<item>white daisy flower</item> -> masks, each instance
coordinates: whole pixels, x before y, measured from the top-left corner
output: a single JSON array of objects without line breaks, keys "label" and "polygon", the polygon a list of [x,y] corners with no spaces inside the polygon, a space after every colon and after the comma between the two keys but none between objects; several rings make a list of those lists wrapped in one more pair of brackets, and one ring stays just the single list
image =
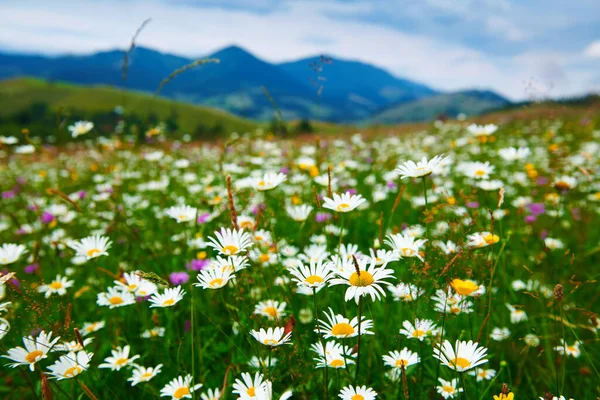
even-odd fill
[{"label": "white daisy flower", "polygon": [[26,252],[26,248],[24,245],[8,243],[4,243],[0,248],[0,265],[7,265],[11,264],[15,262],[20,258],[22,254]]},{"label": "white daisy flower", "polygon": [[7,355],[1,356],[15,362],[8,365],[14,368],[23,365],[29,366],[30,370],[34,371],[36,363],[43,359],[47,358],[47,354],[58,341],[59,341],[60,337],[52,338],[52,332],[41,331],[37,337],[28,336],[23,338],[24,347],[17,347],[9,349]]},{"label": "white daisy flower", "polygon": [[149,308],[159,307],[163,307],[164,308],[173,306],[181,300],[182,300],[186,292],[179,286],[172,288],[166,288],[162,294],[157,293],[153,294],[149,301],[149,302],[153,304]]},{"label": "white daisy flower", "polygon": [[261,191],[267,191],[273,189],[278,186],[287,179],[286,175],[282,173],[266,173],[263,177],[254,179],[252,181],[252,185],[256,190]]},{"label": "white daisy flower", "polygon": [[325,197],[322,206],[323,208],[330,209],[334,211],[345,213],[354,210],[366,201],[361,195],[353,195],[347,192],[341,194],[341,196],[335,192],[333,195],[333,199]]},{"label": "white daisy flower", "polygon": [[109,287],[106,292],[99,293],[97,296],[97,304],[100,306],[107,306],[111,309],[118,307],[121,307],[133,304],[135,303],[135,299],[134,295],[129,292],[121,287]]},{"label": "white daisy flower", "polygon": [[427,157],[423,157],[422,160],[416,163],[413,161],[408,161],[399,166],[394,171],[399,174],[402,179],[409,177],[414,178],[424,177],[436,173],[440,172],[442,165],[446,162],[447,158],[442,155],[437,155],[428,161]]},{"label": "white daisy flower", "polygon": [[250,333],[257,341],[267,346],[276,347],[285,344],[292,344],[288,342],[291,338],[292,332],[285,333],[285,329],[283,327],[279,327],[271,328],[271,327],[266,330],[262,327],[259,331],[251,330]]},{"label": "white daisy flower", "polygon": [[68,129],[71,133],[72,138],[75,138],[79,136],[87,134],[89,132],[93,129],[94,125],[92,122],[81,120],[83,121],[78,121],[68,127]]},{"label": "white daisy flower", "polygon": [[37,287],[37,291],[40,293],[45,293],[45,297],[48,298],[52,296],[52,294],[57,294],[60,296],[66,295],[66,289],[73,286],[74,282],[69,280],[65,277],[62,277],[58,274],[55,279],[49,284],[44,284]]},{"label": "white daisy flower", "polygon": [[118,371],[122,368],[126,367],[131,366],[136,359],[140,358],[140,355],[135,355],[129,358],[130,347],[131,346],[127,345],[123,347],[118,347],[111,351],[112,356],[105,358],[104,363],[100,364],[97,368],[108,368],[112,371]]},{"label": "white daisy flower", "polygon": [[235,275],[232,271],[233,267],[226,266],[228,267],[212,268],[206,269],[201,271],[197,276],[198,283],[194,283],[194,286],[203,288],[204,289],[219,289],[227,285],[230,280],[235,279]]},{"label": "white daisy flower", "polygon": [[186,374],[188,375],[178,377],[172,380],[166,385],[161,389],[160,393],[161,397],[171,397],[172,400],[179,400],[185,398],[193,398],[192,393],[200,389],[204,385],[200,384],[192,385],[193,379],[192,375]]},{"label": "white daisy flower", "polygon": [[455,398],[459,393],[464,391],[463,387],[458,387],[458,378],[455,378],[450,381],[447,381],[439,377],[440,386],[435,387],[437,391],[444,399]]},{"label": "white daisy flower", "polygon": [[[324,336],[325,339],[334,338],[343,339],[357,336],[359,332],[358,327],[358,317],[355,317],[351,320],[339,314],[335,314],[330,307],[327,311],[323,312],[328,320],[318,320],[319,328],[314,331],[320,333]],[[365,318],[361,317],[360,331],[361,335],[373,335],[374,333],[369,330],[373,328],[373,321]]]},{"label": "white daisy flower", "polygon": [[375,400],[378,394],[372,389],[366,386],[358,387],[348,386],[341,389],[341,390],[338,396],[343,400]]},{"label": "white daisy flower", "polygon": [[479,365],[486,363],[488,360],[484,358],[486,356],[487,348],[478,346],[480,345],[476,342],[470,341],[466,342],[457,340],[454,346],[447,340],[444,340],[444,342],[433,349],[433,357],[439,360],[446,366],[459,372],[463,372],[471,369]]},{"label": "white daisy flower", "polygon": [[145,367],[137,365],[133,365],[132,376],[126,380],[130,381],[132,387],[140,383],[149,381],[161,372],[161,367],[162,369],[163,364],[159,364],[155,367]]},{"label": "white daisy flower", "polygon": [[78,253],[76,254],[86,257],[86,261],[100,256],[104,256],[109,255],[107,251],[110,247],[112,242],[106,237],[97,235],[95,236],[91,236],[84,238],[79,241],[72,241],[67,245]]},{"label": "white daisy flower", "polygon": [[286,315],[285,310],[287,303],[283,302],[280,303],[276,301],[272,300],[266,300],[258,303],[255,307],[254,314],[265,316],[271,320],[278,319]]},{"label": "white daisy flower", "polygon": [[427,241],[427,239],[416,239],[411,236],[406,236],[400,233],[401,234],[388,234],[384,242],[391,247],[394,252],[400,257],[407,257],[405,258],[415,257],[422,261],[424,261],[422,257],[419,252],[421,248]]},{"label": "white daisy flower", "polygon": [[403,321],[403,329],[400,329],[399,333],[405,336],[410,339],[411,338],[417,339],[422,342],[426,337],[431,337],[437,335],[438,330],[435,323],[433,321],[425,319],[415,319],[414,325],[408,320]]},{"label": "white daisy flower", "polygon": [[330,286],[342,284],[348,286],[345,296],[345,302],[354,299],[358,305],[360,297],[369,295],[373,301],[377,300],[387,295],[381,285],[391,285],[386,279],[394,278],[394,270],[383,267],[378,267],[376,263],[366,258],[357,261],[358,266],[353,265],[349,268],[345,268],[340,271],[335,271],[339,278],[333,278],[329,283]]},{"label": "white daisy flower", "polygon": [[170,217],[174,219],[179,223],[192,221],[195,220],[197,213],[197,208],[192,207],[187,205],[176,205],[178,206],[173,206],[165,210],[165,214]]},{"label": "white daisy flower", "polygon": [[50,376],[58,380],[69,379],[74,378],[89,368],[89,363],[94,354],[84,351],[80,351],[76,353],[70,353],[63,355],[52,365],[48,367],[49,373]]},{"label": "white daisy flower", "polygon": [[250,234],[242,230],[236,230],[221,228],[220,232],[215,232],[216,238],[209,237],[210,243],[206,243],[211,247],[225,255],[230,256],[236,255],[241,252],[252,246],[252,238]]}]

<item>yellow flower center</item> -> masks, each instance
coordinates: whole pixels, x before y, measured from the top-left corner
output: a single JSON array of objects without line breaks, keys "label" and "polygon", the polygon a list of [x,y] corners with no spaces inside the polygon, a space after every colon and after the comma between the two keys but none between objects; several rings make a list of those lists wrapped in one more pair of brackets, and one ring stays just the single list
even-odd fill
[{"label": "yellow flower center", "polygon": [[64,373],[63,376],[66,377],[73,377],[79,374],[83,369],[83,368],[77,365],[77,366],[72,367],[67,369]]},{"label": "yellow flower center", "polygon": [[240,227],[245,229],[249,229],[253,228],[254,223],[251,221],[244,221],[239,225]]},{"label": "yellow flower center", "polygon": [[269,254],[262,254],[259,256],[259,260],[263,263],[269,262],[270,258]]},{"label": "yellow flower center", "polygon": [[479,285],[474,282],[470,280],[453,279],[451,283],[452,288],[460,295],[467,296],[479,289]]},{"label": "yellow flower center", "polygon": [[99,249],[95,248],[88,250],[86,253],[88,257],[93,257],[102,252]]},{"label": "yellow flower center", "polygon": [[409,248],[401,248],[401,251],[404,256],[411,256],[416,253],[415,252],[413,249]]},{"label": "yellow flower center", "polygon": [[247,389],[247,395],[251,396],[255,396],[255,387],[251,387]]},{"label": "yellow flower center", "polygon": [[143,374],[142,374],[140,378],[145,381],[150,379],[152,377],[152,373],[151,372],[147,372]]},{"label": "yellow flower center", "polygon": [[455,391],[454,387],[450,386],[446,386],[446,385],[442,387],[442,390],[447,393],[451,393],[451,394],[455,392]]},{"label": "yellow flower center", "polygon": [[360,275],[356,272],[355,272],[350,276],[349,281],[352,286],[362,287],[366,287],[371,285],[374,283],[374,279],[371,273],[367,272],[368,271],[361,270]]},{"label": "yellow flower center", "polygon": [[412,335],[412,336],[416,338],[420,338],[420,337],[425,335],[427,333],[424,331],[419,329],[415,329]]},{"label": "yellow flower center", "polygon": [[118,305],[123,303],[124,301],[121,297],[117,296],[116,296],[109,298],[109,303],[113,305]]},{"label": "yellow flower center", "polygon": [[136,290],[138,286],[137,284],[133,283],[131,284],[130,284],[126,287],[131,291]]},{"label": "yellow flower center", "polygon": [[186,387],[180,387],[173,393],[173,397],[176,399],[180,399],[184,397],[185,396],[190,394],[190,390]]},{"label": "yellow flower center", "polygon": [[120,358],[115,361],[115,365],[119,366],[123,366],[127,364],[129,360],[127,359],[129,358]]},{"label": "yellow flower center", "polygon": [[273,318],[276,318],[278,315],[278,311],[275,307],[269,306],[271,307],[266,307],[263,311],[264,313],[269,315]]},{"label": "yellow flower center", "polygon": [[346,337],[351,335],[354,334],[355,330],[354,329],[350,324],[346,323],[337,323],[332,327],[331,332],[334,336],[342,336]]},{"label": "yellow flower center", "polygon": [[305,282],[311,285],[313,285],[317,283],[322,283],[324,282],[322,278],[323,277],[321,277],[317,275],[310,275],[312,276],[308,276],[305,280]]},{"label": "yellow flower center", "polygon": [[261,188],[265,186],[266,184],[264,180],[262,180],[258,183],[258,187],[262,187]]},{"label": "yellow flower center", "polygon": [[479,169],[475,171],[475,176],[479,176],[480,177],[485,175],[487,173],[484,171],[485,170]]},{"label": "yellow flower center", "polygon": [[497,243],[499,240],[499,235],[489,234],[487,236],[486,234],[483,238],[488,245]]},{"label": "yellow flower center", "polygon": [[63,286],[62,282],[58,281],[53,281],[49,286],[51,289],[58,290],[62,288]]},{"label": "yellow flower center", "polygon": [[356,394],[352,396],[351,400],[364,400],[364,396],[363,396],[359,394]]},{"label": "yellow flower center", "polygon": [[276,340],[272,339],[266,339],[262,342],[266,345],[276,345],[278,342]]},{"label": "yellow flower center", "polygon": [[43,356],[44,353],[42,351],[38,350],[35,350],[31,352],[25,357],[26,362],[33,363],[37,361],[37,358]]},{"label": "yellow flower center", "polygon": [[402,359],[400,359],[395,362],[396,367],[400,368],[404,366],[405,368],[408,364],[408,360]]},{"label": "yellow flower center", "polygon": [[451,313],[456,314],[460,313],[460,311],[461,311],[459,307],[451,307],[450,309]]},{"label": "yellow flower center", "polygon": [[215,278],[217,279],[213,279],[209,284],[209,286],[214,287],[220,287],[223,283],[223,279],[219,278]]},{"label": "yellow flower center", "polygon": [[470,361],[466,359],[461,357],[457,357],[450,361],[450,364],[456,367],[462,368],[463,369],[467,368],[471,365]]},{"label": "yellow flower center", "polygon": [[350,208],[350,205],[346,203],[342,203],[337,206],[337,211],[344,211]]},{"label": "yellow flower center", "polygon": [[164,306],[170,306],[174,304],[175,302],[175,300],[173,299],[169,299],[165,300],[162,304]]},{"label": "yellow flower center", "polygon": [[344,361],[341,359],[334,359],[328,364],[332,367],[337,368],[344,366]]},{"label": "yellow flower center", "polygon": [[237,253],[239,250],[236,246],[232,245],[228,245],[223,248],[223,252],[229,255],[233,255]]},{"label": "yellow flower center", "polygon": [[178,216],[179,221],[180,220],[184,220],[186,219],[186,215],[182,214]]}]

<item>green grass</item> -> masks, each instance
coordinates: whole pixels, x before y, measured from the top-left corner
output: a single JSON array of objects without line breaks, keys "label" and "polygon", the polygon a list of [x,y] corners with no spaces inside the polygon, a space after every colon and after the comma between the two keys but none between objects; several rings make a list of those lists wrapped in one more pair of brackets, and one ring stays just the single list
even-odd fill
[{"label": "green grass", "polygon": [[178,115],[181,131],[193,132],[198,124],[213,126],[218,122],[222,123],[225,132],[232,132],[236,131],[241,133],[253,130],[259,125],[255,122],[238,117],[223,111],[195,105],[173,101],[145,94],[103,86],[81,86],[58,82],[49,82],[42,80],[30,78],[18,78],[0,82],[0,96],[3,105],[0,110],[0,115],[5,117],[27,109],[36,102],[45,102],[54,110],[61,108],[82,110],[90,112],[108,112],[114,109],[117,104],[124,107],[126,112],[134,113],[142,117],[147,117],[152,114],[156,115],[160,120],[165,120],[175,111]]}]

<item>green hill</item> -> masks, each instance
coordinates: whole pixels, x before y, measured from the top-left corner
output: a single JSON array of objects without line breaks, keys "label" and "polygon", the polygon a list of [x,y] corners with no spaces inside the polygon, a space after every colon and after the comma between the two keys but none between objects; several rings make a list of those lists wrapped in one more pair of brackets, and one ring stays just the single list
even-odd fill
[{"label": "green hill", "polygon": [[401,104],[387,108],[374,115],[368,122],[370,123],[393,124],[411,122],[424,122],[433,120],[442,115],[453,118],[462,113],[468,116],[479,115],[489,111],[499,109],[509,105],[508,101],[502,97],[490,91],[483,91],[472,90],[459,92],[438,94],[407,103]]},{"label": "green hill", "polygon": [[35,105],[43,105],[49,107],[54,114],[60,109],[62,114],[84,117],[100,113],[111,113],[117,105],[123,107],[125,115],[133,115],[142,120],[151,120],[164,121],[175,118],[177,123],[178,131],[192,133],[202,126],[209,128],[217,126],[224,132],[244,132],[252,130],[259,125],[255,122],[234,116],[226,112],[205,107],[179,102],[131,91],[126,91],[104,86],[81,86],[57,82],[49,82],[42,80],[30,78],[18,78],[0,81],[0,98],[2,105],[0,109],[0,118],[7,119],[16,115],[23,115]]}]

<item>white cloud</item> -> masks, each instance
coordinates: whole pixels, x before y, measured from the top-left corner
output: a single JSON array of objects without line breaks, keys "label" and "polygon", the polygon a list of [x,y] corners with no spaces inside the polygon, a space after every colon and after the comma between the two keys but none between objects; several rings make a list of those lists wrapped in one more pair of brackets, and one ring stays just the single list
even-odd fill
[{"label": "white cloud", "polygon": [[585,56],[591,58],[600,58],[600,40],[598,40],[591,43],[585,48],[584,53]]},{"label": "white cloud", "polygon": [[513,41],[521,41],[526,39],[527,35],[512,22],[508,19],[503,17],[497,16],[492,16],[487,19],[486,24],[488,30],[492,33],[501,35],[508,40]]},{"label": "white cloud", "polygon": [[[70,0],[58,2],[24,1],[0,4],[0,47],[54,54],[69,52],[82,53],[126,47],[133,33],[142,21],[149,17],[154,18],[138,39],[138,44],[176,54],[197,57],[231,44],[239,44],[260,57],[272,62],[280,62],[315,54],[326,53],[349,59],[355,59],[379,65],[399,76],[420,81],[443,90],[457,90],[467,88],[491,88],[514,99],[525,98],[525,83],[533,74],[531,64],[523,65],[517,58],[496,56],[492,57],[463,45],[436,38],[401,31],[392,27],[359,21],[355,18],[337,18],[332,15],[358,16],[368,12],[371,5],[364,3],[341,3],[315,0],[291,1],[268,12],[254,12],[242,9],[226,9],[215,7],[136,0],[125,1],[107,0],[100,2]],[[505,22],[497,20],[491,24],[496,29],[501,29],[513,40],[523,34]],[[577,92],[578,86],[565,82],[560,94]],[[452,3],[446,0],[429,0],[439,7],[445,7]]]}]

